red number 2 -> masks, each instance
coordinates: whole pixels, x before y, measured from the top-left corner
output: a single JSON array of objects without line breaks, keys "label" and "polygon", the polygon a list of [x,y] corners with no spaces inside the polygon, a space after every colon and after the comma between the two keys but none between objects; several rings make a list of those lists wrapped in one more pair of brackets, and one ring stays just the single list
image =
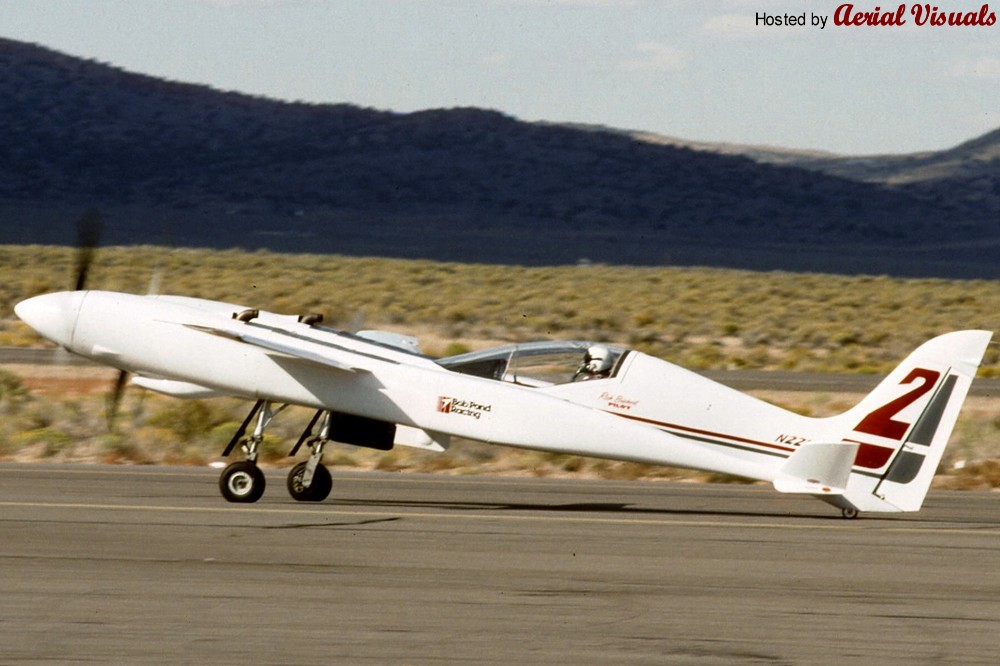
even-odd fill
[{"label": "red number 2", "polygon": [[920,384],[905,394],[874,410],[864,417],[855,429],[855,431],[896,440],[901,440],[911,424],[893,419],[893,417],[931,390],[940,376],[939,372],[921,368],[914,368],[901,383],[901,385],[911,384],[917,380],[922,380]]}]

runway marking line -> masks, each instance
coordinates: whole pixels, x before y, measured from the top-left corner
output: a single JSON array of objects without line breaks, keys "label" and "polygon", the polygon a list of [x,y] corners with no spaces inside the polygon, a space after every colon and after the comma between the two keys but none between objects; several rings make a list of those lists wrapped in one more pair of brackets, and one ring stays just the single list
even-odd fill
[{"label": "runway marking line", "polygon": [[352,511],[336,509],[291,509],[225,506],[215,507],[200,507],[71,503],[23,502],[0,501],[0,507],[16,508],[67,509],[83,509],[123,511],[210,513],[248,513],[272,515],[355,516],[436,519],[456,519],[535,522],[542,521],[589,524],[678,526],[685,527],[728,527],[799,530],[845,530],[856,531],[868,529],[894,533],[983,535],[990,536],[1000,536],[1000,529],[909,527],[868,527],[853,521],[831,524],[760,523],[712,520],[683,520],[636,518],[610,518],[567,516],[500,515],[489,513],[413,512],[391,512],[366,510]]}]

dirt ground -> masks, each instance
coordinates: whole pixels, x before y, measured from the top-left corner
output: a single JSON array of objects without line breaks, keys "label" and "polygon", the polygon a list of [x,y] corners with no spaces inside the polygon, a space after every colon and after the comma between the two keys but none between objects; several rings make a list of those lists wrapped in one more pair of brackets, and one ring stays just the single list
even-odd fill
[{"label": "dirt ground", "polygon": [[112,368],[59,365],[6,365],[4,369],[18,376],[24,385],[32,394],[44,396],[74,396],[96,394],[108,391],[118,371]]}]

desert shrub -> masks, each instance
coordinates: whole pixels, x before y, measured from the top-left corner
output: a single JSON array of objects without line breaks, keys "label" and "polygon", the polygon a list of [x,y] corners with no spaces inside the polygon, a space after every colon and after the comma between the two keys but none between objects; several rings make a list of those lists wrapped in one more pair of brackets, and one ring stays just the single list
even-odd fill
[{"label": "desert shrub", "polygon": [[949,469],[935,479],[934,487],[945,489],[970,490],[989,490],[1000,488],[1000,460],[994,459],[971,462],[958,469]]},{"label": "desert shrub", "polygon": [[376,469],[382,471],[397,471],[404,469],[399,452],[395,451],[388,451],[379,456],[375,466]]},{"label": "desert shrub", "polygon": [[0,413],[8,415],[18,413],[22,408],[30,399],[30,395],[18,376],[6,370],[0,369]]},{"label": "desert shrub", "polygon": [[325,464],[330,467],[359,467],[359,460],[349,452],[343,449],[339,449],[332,452],[327,453],[324,460]]},{"label": "desert shrub", "polygon": [[29,430],[14,434],[11,438],[11,444],[16,449],[32,446],[41,446],[40,455],[44,457],[51,457],[70,447],[74,442],[74,436],[57,428],[43,427]]},{"label": "desert shrub", "polygon": [[221,413],[203,400],[173,400],[167,402],[147,419],[147,425],[168,430],[183,442],[189,442],[197,438],[203,438],[217,426],[228,418],[227,414]]},{"label": "desert shrub", "polygon": [[469,347],[464,344],[457,342],[450,342],[444,350],[443,355],[444,357],[460,355],[471,351]]}]

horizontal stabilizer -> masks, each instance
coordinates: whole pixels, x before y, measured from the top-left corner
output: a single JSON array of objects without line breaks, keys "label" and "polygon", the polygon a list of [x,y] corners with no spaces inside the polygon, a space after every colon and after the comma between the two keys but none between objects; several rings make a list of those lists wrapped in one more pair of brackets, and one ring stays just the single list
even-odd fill
[{"label": "horizontal stabilizer", "polygon": [[450,445],[450,436],[442,433],[432,433],[418,428],[401,425],[397,425],[393,444],[437,452],[444,452]]},{"label": "horizontal stabilizer", "polygon": [[858,450],[858,444],[841,442],[833,443],[812,442],[804,444],[793,453],[782,466],[773,482],[775,489],[784,493],[798,493],[816,495],[837,495],[845,492],[854,461]]}]

